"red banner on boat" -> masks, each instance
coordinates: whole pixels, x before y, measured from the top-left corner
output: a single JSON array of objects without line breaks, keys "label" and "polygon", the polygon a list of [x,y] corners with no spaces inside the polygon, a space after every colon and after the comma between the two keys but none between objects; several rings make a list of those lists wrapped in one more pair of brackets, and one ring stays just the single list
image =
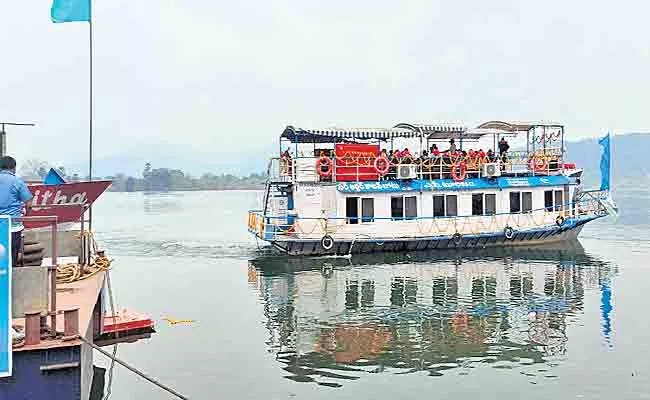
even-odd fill
[{"label": "red banner on boat", "polygon": [[379,176],[374,167],[374,159],[379,155],[379,146],[366,144],[335,144],[336,166],[336,181],[361,181],[378,180]]},{"label": "red banner on boat", "polygon": [[[57,216],[59,224],[79,221],[83,213],[84,206],[92,204],[111,184],[111,181],[95,181],[91,182],[73,182],[56,185],[34,184],[29,184],[28,186],[33,196],[30,207],[27,212],[26,216]],[[51,226],[51,221],[24,221],[25,228],[33,228]]]}]

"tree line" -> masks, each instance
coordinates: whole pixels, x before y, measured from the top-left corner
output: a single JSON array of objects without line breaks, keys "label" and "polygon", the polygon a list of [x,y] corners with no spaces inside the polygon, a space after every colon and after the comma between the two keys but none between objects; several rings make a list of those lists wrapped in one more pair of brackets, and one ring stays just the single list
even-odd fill
[{"label": "tree line", "polygon": [[[149,163],[145,163],[141,176],[136,177],[120,173],[110,176],[92,178],[110,180],[114,183],[109,190],[119,192],[158,191],[181,191],[216,190],[259,189],[263,187],[266,179],[264,174],[251,174],[242,178],[231,174],[221,174],[205,173],[199,177],[195,177],[179,169],[165,168],[155,168]],[[52,167],[67,181],[73,181],[86,180],[88,176],[82,177],[76,173],[68,173],[63,166],[53,167],[46,162],[38,160],[28,160],[20,167],[19,174],[27,180],[43,180]]]}]

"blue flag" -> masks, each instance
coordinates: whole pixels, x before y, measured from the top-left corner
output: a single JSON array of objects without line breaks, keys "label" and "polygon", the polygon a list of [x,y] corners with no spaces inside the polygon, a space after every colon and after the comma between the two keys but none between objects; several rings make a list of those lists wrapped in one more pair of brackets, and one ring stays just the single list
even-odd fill
[{"label": "blue flag", "polygon": [[610,134],[608,133],[605,137],[599,139],[599,143],[602,147],[602,152],[600,164],[601,176],[601,185],[600,190],[610,190]]},{"label": "blue flag", "polygon": [[72,22],[83,21],[90,22],[91,18],[91,0],[53,0],[51,11],[51,16],[52,22],[57,23]]}]

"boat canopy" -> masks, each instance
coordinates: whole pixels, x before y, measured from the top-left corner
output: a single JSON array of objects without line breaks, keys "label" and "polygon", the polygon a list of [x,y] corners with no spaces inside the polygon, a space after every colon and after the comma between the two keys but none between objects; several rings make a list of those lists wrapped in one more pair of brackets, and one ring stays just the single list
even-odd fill
[{"label": "boat canopy", "polygon": [[393,128],[389,129],[383,128],[368,128],[346,129],[333,128],[321,129],[304,129],[287,126],[279,138],[288,140],[292,143],[337,143],[358,140],[388,140],[392,138],[403,137],[411,138],[414,137],[421,137],[420,133],[408,129],[398,128]]},{"label": "boat canopy", "polygon": [[561,128],[565,127],[562,124],[546,122],[512,122],[500,121],[494,120],[496,121],[489,121],[481,124],[476,128],[481,129],[487,129],[498,130],[498,131],[515,133],[518,132],[526,132],[533,128],[538,127],[557,128]]},{"label": "boat canopy", "polygon": [[395,128],[404,128],[409,129],[415,132],[419,132],[426,140],[440,141],[452,139],[459,140],[478,140],[487,135],[493,135],[498,132],[493,129],[481,128],[468,128],[460,125],[444,124],[423,124],[402,123],[395,125]]},{"label": "boat canopy", "polygon": [[559,128],[563,130],[563,125],[554,123],[532,122],[509,122],[496,120],[483,123],[475,128],[468,128],[462,125],[448,124],[399,123],[392,128],[360,128],[348,129],[336,128],[314,129],[305,129],[287,126],[279,138],[285,139],[292,143],[336,143],[353,142],[357,140],[372,140],[385,141],[395,138],[420,138],[430,140],[447,140],[451,139],[462,140],[478,140],[488,135],[510,135],[514,136],[519,133],[528,132],[537,127],[552,128]]}]

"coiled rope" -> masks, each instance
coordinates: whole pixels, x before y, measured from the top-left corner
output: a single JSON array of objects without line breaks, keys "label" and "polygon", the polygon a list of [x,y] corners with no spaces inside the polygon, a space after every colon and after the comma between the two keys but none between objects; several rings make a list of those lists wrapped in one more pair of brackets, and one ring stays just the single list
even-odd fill
[{"label": "coiled rope", "polygon": [[57,266],[57,273],[56,280],[57,284],[71,283],[77,281],[87,279],[103,271],[109,271],[111,267],[111,260],[104,256],[98,256],[93,259],[90,265],[81,265],[77,263],[70,263]]}]

